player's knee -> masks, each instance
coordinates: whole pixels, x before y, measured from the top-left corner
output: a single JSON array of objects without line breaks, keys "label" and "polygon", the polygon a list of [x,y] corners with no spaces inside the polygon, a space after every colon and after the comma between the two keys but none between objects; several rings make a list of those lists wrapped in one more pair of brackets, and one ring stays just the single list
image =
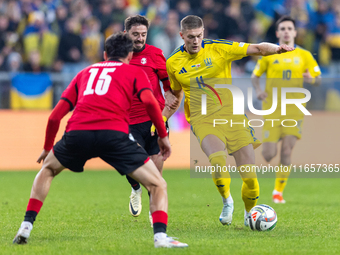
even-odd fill
[{"label": "player's knee", "polygon": [[167,190],[167,184],[165,180],[163,179],[165,178],[161,178],[159,182],[159,187],[164,190]]},{"label": "player's knee", "polygon": [[266,161],[269,162],[276,156],[277,152],[273,150],[263,150],[262,153],[263,156]]},{"label": "player's knee", "polygon": [[257,189],[259,186],[258,179],[256,178],[244,178],[242,179],[245,184],[246,184],[249,189]]},{"label": "player's knee", "polygon": [[37,176],[39,176],[45,178],[50,178],[50,177],[54,178],[57,174],[57,172],[52,168],[48,166],[43,166],[39,172]]},{"label": "player's knee", "polygon": [[281,151],[281,157],[286,158],[290,157],[292,152],[292,149],[288,146],[284,146]]}]

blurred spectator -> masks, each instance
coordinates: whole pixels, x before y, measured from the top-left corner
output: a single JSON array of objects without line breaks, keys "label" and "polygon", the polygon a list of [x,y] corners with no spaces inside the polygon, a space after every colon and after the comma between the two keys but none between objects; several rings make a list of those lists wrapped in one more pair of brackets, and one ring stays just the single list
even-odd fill
[{"label": "blurred spectator", "polygon": [[164,32],[157,34],[153,39],[153,40],[152,44],[156,47],[160,48],[163,52],[163,53],[166,58],[178,47],[183,44],[183,41],[179,34],[179,27],[177,22],[173,21],[168,21],[165,28]]},{"label": "blurred spectator", "polygon": [[292,0],[291,3],[290,10],[291,8],[290,15],[295,21],[296,23],[297,36],[295,40],[296,44],[305,46],[306,41],[305,41],[308,31],[308,25],[310,22],[310,17],[309,17],[312,11],[312,10],[309,3],[305,0]]},{"label": "blurred spectator", "polygon": [[330,47],[331,51],[331,59],[332,59],[330,67],[330,72],[333,77],[339,76],[340,72],[340,4],[336,2],[335,2],[333,6],[333,17],[332,21],[328,23],[328,29],[327,42]]},{"label": "blurred spectator", "polygon": [[320,55],[319,57],[320,48],[324,49],[325,45],[326,38],[327,32],[327,24],[333,21],[333,16],[329,9],[328,3],[326,1],[322,0],[318,0],[317,3],[317,8],[315,12],[311,13],[309,29],[314,30],[314,39],[313,52],[317,53],[316,54],[315,57],[318,62],[321,60]]},{"label": "blurred spectator", "polygon": [[68,16],[68,10],[65,5],[61,5],[57,7],[56,12],[56,17],[54,21],[51,25],[51,27],[52,31],[53,31],[60,36],[62,34],[65,32],[66,25],[66,21]]},{"label": "blurred spectator", "polygon": [[126,6],[125,0],[115,0],[113,4],[112,17],[112,21],[115,23],[124,23],[124,21],[126,18],[125,10]]},{"label": "blurred spectator", "polygon": [[20,7],[18,1],[12,0],[10,0],[8,3],[6,10],[6,12],[5,12],[9,19],[9,31],[15,32],[14,31],[16,30],[19,23],[21,19],[21,12]]},{"label": "blurred spectator", "polygon": [[72,14],[72,18],[75,18],[81,22],[82,22],[86,20],[92,16],[92,14],[89,6],[86,0],[74,0],[71,5],[71,6],[70,10]]},{"label": "blurred spectator", "polygon": [[79,65],[77,65],[82,59],[82,39],[80,35],[79,36],[80,30],[80,25],[78,21],[74,18],[69,18],[66,22],[66,29],[65,33],[61,37],[58,52],[58,59],[62,61],[64,65],[65,69],[70,69],[70,70]]},{"label": "blurred spectator", "polygon": [[74,0],[64,0],[60,1],[63,2],[61,4],[65,6],[69,9],[70,9],[71,5]]},{"label": "blurred spectator", "polygon": [[25,65],[24,63],[23,70],[26,72],[28,72],[39,73],[47,71],[45,67],[41,65],[40,56],[40,54],[38,50],[34,50],[30,52],[29,58],[27,63]]},{"label": "blurred spectator", "polygon": [[7,65],[7,71],[9,71],[11,73],[15,73],[23,71],[22,59],[20,54],[16,52],[13,52],[9,54],[6,65]]},{"label": "blurred spectator", "polygon": [[[149,44],[153,44],[154,40],[154,37],[158,35],[159,33],[163,33],[164,29],[164,20],[158,15],[157,15],[152,22],[148,31],[147,42]],[[170,20],[169,16],[170,12],[175,12],[173,13],[178,14],[174,11],[171,11],[171,9],[168,15],[168,23]]]},{"label": "blurred spectator", "polygon": [[275,23],[279,18],[280,16],[288,14],[286,9],[285,6],[285,2],[287,2],[287,0],[260,0],[255,6],[256,11],[257,9],[257,18],[259,22],[261,27],[263,27],[264,34],[265,33],[266,33],[265,37],[265,41],[271,42],[276,41],[275,30]]},{"label": "blurred spectator", "polygon": [[274,19],[276,14],[283,15],[285,15],[287,11],[286,12],[285,3],[288,1],[284,0],[260,0],[256,6],[256,9],[272,21]]},{"label": "blurred spectator", "polygon": [[166,17],[169,10],[169,7],[166,1],[164,0],[154,0],[154,4],[156,9],[156,15],[160,15],[159,16],[164,18],[165,20],[165,16]]},{"label": "blurred spectator", "polygon": [[199,8],[195,10],[196,14],[202,18],[204,18],[205,15],[212,14],[216,13],[215,5],[215,1],[213,0],[201,0],[201,4]]},{"label": "blurred spectator", "polygon": [[28,18],[28,25],[23,33],[23,40],[25,56],[25,60],[28,60],[31,52],[34,51],[40,51],[40,55],[42,56],[41,61],[41,65],[47,68],[50,68],[54,62],[57,51],[59,39],[58,36],[50,31],[45,21],[45,17],[43,12],[39,11],[35,11],[30,14]]},{"label": "blurred spectator", "polygon": [[99,9],[96,11],[95,16],[99,19],[101,23],[101,27],[100,31],[103,33],[108,26],[113,22],[112,16],[113,6],[112,2],[107,0],[104,0],[103,2],[102,0],[99,6]]},{"label": "blurred spectator", "polygon": [[124,27],[123,29],[123,23],[119,22],[117,24],[117,22],[115,23],[111,23],[105,30],[104,35],[105,39],[111,35],[117,32],[122,31],[123,31]]},{"label": "blurred spectator", "polygon": [[103,49],[102,45],[104,44],[103,36],[100,32],[100,21],[95,18],[91,18],[87,20],[86,24],[87,30],[86,28],[86,33],[83,40],[83,49],[86,59],[89,63],[93,63],[98,62],[103,59]]},{"label": "blurred spectator", "polygon": [[188,0],[181,0],[177,3],[176,8],[177,9],[179,16],[179,20],[181,20],[188,15],[191,15],[192,13],[190,3]]},{"label": "blurred spectator", "polygon": [[75,75],[88,64],[82,61],[83,53],[82,47],[83,43],[81,36],[80,37],[81,27],[79,21],[75,18],[69,18],[66,22],[66,29],[65,33],[61,36],[59,45],[58,54],[58,61],[55,63],[54,68],[55,71],[61,71],[63,75],[64,82],[61,87],[57,88],[55,91],[56,98],[60,98],[62,92],[69,84]]},{"label": "blurred spectator", "polygon": [[7,54],[4,54],[3,50],[5,49],[7,41],[7,37],[6,37],[9,24],[9,21],[7,16],[3,15],[0,14],[0,71],[2,68],[2,70],[4,69],[4,65]]},{"label": "blurred spectator", "polygon": [[141,0],[140,3],[141,7],[139,13],[140,15],[145,16],[150,20],[152,20],[156,17],[157,11],[156,7],[153,5],[151,0]]},{"label": "blurred spectator", "polygon": [[[234,0],[230,0],[230,4],[226,9],[225,13],[227,20],[228,18],[230,19],[228,20],[223,21],[228,23],[221,23],[224,24],[229,24],[229,20],[230,21],[230,23],[232,18],[235,22],[236,20],[238,32],[236,31],[231,32],[231,31],[224,37],[222,38],[233,38],[238,36],[240,38],[234,40],[247,41],[248,41],[248,35],[250,30],[250,26],[248,25],[252,22],[251,21],[255,19],[255,11],[252,5],[249,0],[244,0],[240,1]],[[221,29],[224,26],[220,26],[220,31]],[[230,26],[227,27],[231,27],[231,24]]]}]

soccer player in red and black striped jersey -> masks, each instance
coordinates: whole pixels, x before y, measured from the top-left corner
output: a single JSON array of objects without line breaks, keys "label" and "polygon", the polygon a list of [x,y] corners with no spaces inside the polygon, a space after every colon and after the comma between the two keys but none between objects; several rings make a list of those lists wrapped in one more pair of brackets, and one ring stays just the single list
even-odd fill
[{"label": "soccer player in red and black striped jersey", "polygon": [[[159,104],[161,111],[165,106],[165,100],[162,93],[160,85],[160,81],[162,81],[165,98],[179,101],[172,93],[170,89],[170,83],[166,69],[166,60],[163,53],[160,49],[145,43],[149,26],[149,22],[148,19],[140,15],[136,15],[127,18],[125,21],[125,31],[133,41],[134,51],[130,64],[141,67],[146,73],[151,83],[152,87],[153,93]],[[144,148],[159,170],[162,174],[163,164],[162,156],[159,154],[160,150],[157,142],[158,134],[150,130],[152,126],[152,122],[146,111],[146,109],[136,96],[133,99],[130,115],[130,132],[141,146]],[[126,176],[132,188],[129,205],[129,210],[132,215],[136,217],[141,213],[142,207],[141,198],[142,190],[138,182],[128,176]],[[167,127],[167,120],[164,116],[163,119]],[[149,214],[151,223],[152,223],[152,218]]]},{"label": "soccer player in red and black striped jersey", "polygon": [[[82,172],[86,161],[95,157],[99,157],[113,167],[122,175],[128,175],[142,183],[151,194],[150,209],[152,211],[155,247],[186,247],[187,245],[174,240],[166,235],[167,217],[167,198],[166,183],[144,149],[140,147],[129,133],[129,116],[133,98],[137,96],[157,129],[159,136],[158,140],[163,160],[169,157],[171,153],[171,148],[158,103],[152,93],[150,83],[144,71],[139,67],[128,65],[132,57],[133,42],[126,34],[118,33],[109,37],[105,43],[104,61],[90,66],[78,73],[64,92],[60,100],[49,117],[43,151],[38,159],[38,163],[43,162],[42,168],[35,178],[25,216],[13,243],[22,244],[26,243],[32,229],[35,219],[41,208],[50,188],[53,178],[66,168],[76,172]],[[56,135],[62,118],[74,108],[73,113],[67,124],[66,131],[62,139],[53,146]]]}]

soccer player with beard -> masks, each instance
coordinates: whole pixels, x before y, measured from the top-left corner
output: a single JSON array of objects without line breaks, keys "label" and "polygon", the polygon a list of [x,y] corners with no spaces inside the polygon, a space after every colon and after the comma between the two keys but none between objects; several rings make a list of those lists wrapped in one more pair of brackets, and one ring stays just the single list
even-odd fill
[{"label": "soccer player with beard", "polygon": [[[153,46],[146,44],[149,23],[148,19],[140,15],[137,15],[126,18],[125,22],[125,31],[133,41],[133,56],[129,64],[141,67],[147,75],[152,85],[153,93],[159,104],[162,111],[165,106],[165,101],[160,86],[160,81],[162,81],[165,98],[171,99],[174,105],[178,103],[177,98],[171,93],[169,80],[166,68],[166,60],[161,50]],[[133,100],[130,115],[130,132],[139,144],[144,148],[159,170],[162,174],[163,164],[162,156],[159,154],[160,150],[157,141],[158,137],[157,133],[154,133],[154,127],[147,113],[145,108],[136,95]],[[132,216],[136,217],[140,215],[142,208],[141,198],[142,194],[142,190],[139,183],[129,176],[126,176],[132,188],[129,205],[129,210]],[[163,115],[163,119],[167,127],[167,119]],[[152,226],[152,218],[150,213],[149,216]]]}]

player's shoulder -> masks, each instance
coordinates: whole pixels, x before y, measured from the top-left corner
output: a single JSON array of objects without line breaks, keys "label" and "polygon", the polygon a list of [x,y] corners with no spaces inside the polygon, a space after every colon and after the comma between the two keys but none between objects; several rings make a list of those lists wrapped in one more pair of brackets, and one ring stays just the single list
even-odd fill
[{"label": "player's shoulder", "polygon": [[139,65],[129,64],[123,64],[125,69],[129,69],[128,70],[132,72],[130,73],[140,72],[140,70],[143,70],[142,67],[138,66]]},{"label": "player's shoulder", "polygon": [[229,40],[223,39],[203,39],[202,42],[202,47],[206,47],[204,46],[208,45],[218,46],[223,45],[231,45],[235,42]]},{"label": "player's shoulder", "polygon": [[184,51],[184,45],[182,45],[178,47],[168,56],[167,61],[167,63],[171,62],[176,61],[176,58],[177,60],[179,56],[180,57],[182,52]]},{"label": "player's shoulder", "polygon": [[145,49],[148,53],[159,54],[163,54],[163,51],[161,49],[154,46],[153,45],[145,44]]},{"label": "player's shoulder", "polygon": [[307,56],[308,55],[312,55],[311,52],[304,48],[298,45],[295,45],[295,51],[300,54]]},{"label": "player's shoulder", "polygon": [[209,52],[210,54],[214,54],[215,52],[218,54],[224,53],[225,52],[232,53],[234,44],[236,43],[239,44],[236,42],[224,39],[203,39],[202,44],[202,49],[205,51]]}]

